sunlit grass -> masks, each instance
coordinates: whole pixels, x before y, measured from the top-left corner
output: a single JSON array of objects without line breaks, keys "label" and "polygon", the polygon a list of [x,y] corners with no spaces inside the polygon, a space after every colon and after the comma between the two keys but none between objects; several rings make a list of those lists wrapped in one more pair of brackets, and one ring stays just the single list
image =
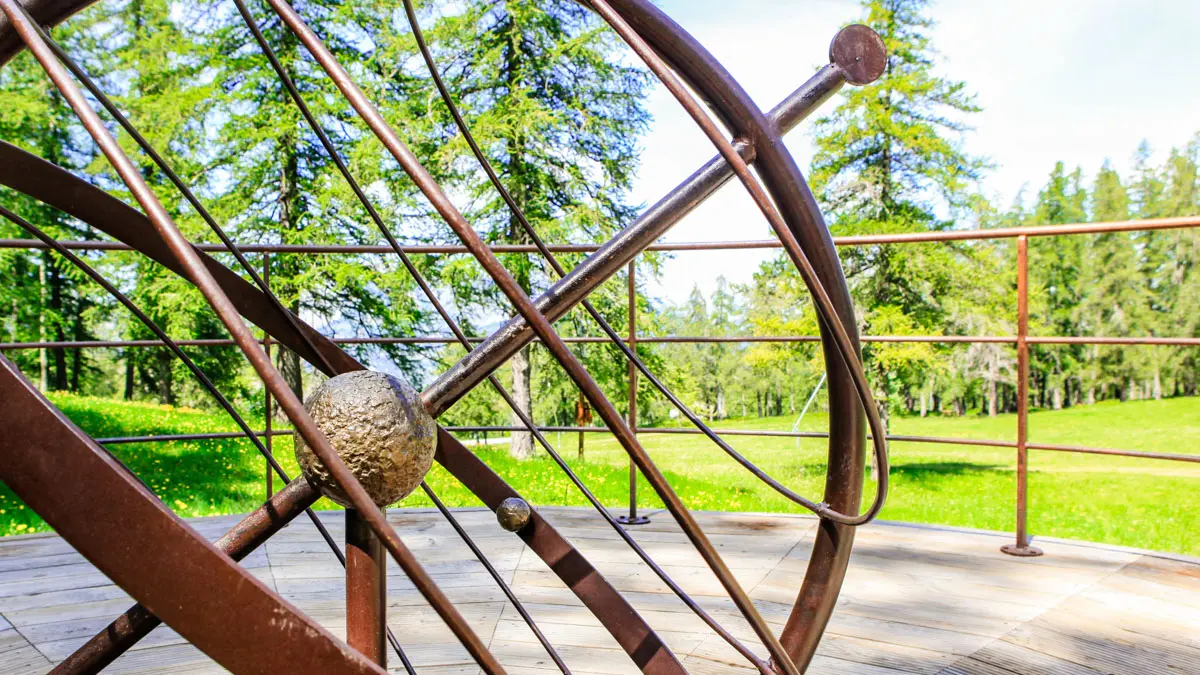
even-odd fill
[{"label": "sunlit grass", "polygon": [[[1200,464],[1031,451],[1029,515],[1031,533],[1200,555]],[[906,443],[892,444],[892,490],[882,518],[1010,531],[1014,520],[1015,452],[1007,449]],[[193,516],[243,512],[256,507],[264,497],[264,462],[251,444],[243,439],[113,445],[111,450],[180,515]],[[1109,403],[1030,415],[1030,434],[1034,442],[1097,446],[1156,452],[1200,454],[1200,398],[1183,398],[1155,402]],[[708,510],[802,512],[798,508],[759,482],[702,437],[646,433],[641,440],[690,508]],[[94,437],[235,431],[227,417],[207,412],[55,394],[51,399]],[[795,490],[819,500],[824,483],[826,443],[820,439],[730,437],[726,439],[764,469]],[[584,461],[576,459],[576,434],[550,434],[549,439],[604,504],[618,508],[628,503],[628,461],[624,452],[608,434],[587,434]],[[545,455],[521,463],[510,458],[502,445],[475,451],[501,476],[535,504],[587,505],[585,498]],[[893,418],[894,434],[1009,440],[1015,438],[1015,416]],[[46,529],[42,522],[5,489],[0,494],[0,533],[16,534]],[[428,482],[448,504],[458,506],[479,505],[479,501],[444,471],[435,467]],[[718,427],[790,430],[793,418],[729,419]],[[276,437],[272,446],[289,475],[297,474],[290,437]],[[639,489],[640,509],[660,508],[661,503],[643,481]],[[802,425],[805,430],[824,430],[827,419],[811,412]],[[404,506],[429,506],[428,500],[419,492],[403,502]],[[867,499],[875,486],[868,480]],[[335,508],[324,500],[318,508]]]}]

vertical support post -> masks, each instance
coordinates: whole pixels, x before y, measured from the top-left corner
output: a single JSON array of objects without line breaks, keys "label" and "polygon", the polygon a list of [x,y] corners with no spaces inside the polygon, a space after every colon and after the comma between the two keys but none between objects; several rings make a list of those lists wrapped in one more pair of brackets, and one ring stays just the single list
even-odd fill
[{"label": "vertical support post", "polygon": [[1043,554],[1041,550],[1030,545],[1027,530],[1028,415],[1029,395],[1028,389],[1029,371],[1029,352],[1027,339],[1029,330],[1028,285],[1028,242],[1026,234],[1017,237],[1017,359],[1018,363],[1017,386],[1017,441],[1016,536],[1015,543],[1002,546],[1001,551],[1010,555],[1025,557],[1039,556]]},{"label": "vertical support post", "polygon": [[374,534],[362,516],[354,509],[346,509],[345,515],[346,567],[346,598],[347,644],[377,664],[386,667],[386,556],[383,544]]},{"label": "vertical support post", "polygon": [[[636,321],[637,317],[636,296],[636,262],[632,259],[628,265],[627,279],[628,295],[627,317],[629,349],[636,353],[637,335]],[[637,482],[638,470],[630,458],[629,469],[629,514],[617,517],[619,523],[633,525],[647,524],[651,521],[648,517],[637,515]],[[638,428],[637,401],[637,368],[631,359],[628,365],[628,425],[636,437]]]},{"label": "vertical support post", "polygon": [[[273,456],[272,435],[273,400],[269,388],[264,385],[264,442],[268,455]],[[265,491],[267,501],[274,495],[273,485],[274,475],[269,461],[265,461]],[[262,276],[265,288],[270,289],[270,253],[263,252],[263,267]],[[269,361],[271,356],[271,342],[269,334],[264,330],[264,351]]]}]

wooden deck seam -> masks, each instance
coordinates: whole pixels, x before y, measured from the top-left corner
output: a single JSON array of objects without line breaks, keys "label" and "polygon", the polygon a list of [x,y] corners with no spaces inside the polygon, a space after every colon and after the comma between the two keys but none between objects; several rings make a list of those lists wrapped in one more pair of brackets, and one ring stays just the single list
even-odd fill
[{"label": "wooden deck seam", "polygon": [[1018,625],[1001,635],[991,640],[972,653],[956,659],[945,669],[955,673],[954,668],[965,661],[977,661],[986,663],[990,666],[1011,672],[1018,675],[1026,674],[1006,668],[992,662],[974,658],[979,654],[986,651],[997,643],[1002,642],[1034,651],[1043,655],[1071,663],[1085,669],[1092,670],[1086,664],[1045,653],[1038,650],[1006,640],[1017,631],[1024,627],[1029,625],[1060,607],[1070,599],[1080,596],[1090,589],[1097,587],[1106,580],[1118,574],[1127,567],[1142,559],[1143,554],[1133,559],[1123,562],[1116,568],[1106,573],[1091,583],[1059,599],[1026,621],[1019,622]]}]

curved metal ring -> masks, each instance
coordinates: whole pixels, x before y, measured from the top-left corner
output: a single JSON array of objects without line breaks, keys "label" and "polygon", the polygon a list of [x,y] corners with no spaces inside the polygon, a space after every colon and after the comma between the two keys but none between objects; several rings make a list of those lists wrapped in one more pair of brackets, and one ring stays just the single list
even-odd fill
[{"label": "curved metal ring", "polygon": [[[756,151],[755,167],[793,235],[812,263],[856,348],[859,344],[851,297],[833,241],[815,200],[793,158],[783,144],[779,130],[771,124],[740,85],[710,53],[675,22],[647,0],[609,0],[614,9],[641,34],[735,134],[748,140]],[[825,502],[842,513],[855,513],[860,507],[864,474],[865,428],[863,410],[848,369],[834,345],[829,326],[822,323],[821,332],[828,374],[830,409],[830,443]],[[845,575],[854,536],[854,527],[822,520],[798,599],[780,640],[797,666],[803,669],[810,662],[833,609]],[[854,78],[862,78],[862,69],[882,66],[868,57],[846,63]]]},{"label": "curved metal ring", "polygon": [[[618,12],[637,28],[710,105],[729,128],[752,142],[757,152],[756,166],[792,233],[812,262],[840,317],[853,317],[853,308],[837,254],[817,206],[797,166],[783,146],[778,129],[773,128],[744,91],[714,58],[668,17],[644,0],[611,0]],[[842,359],[832,344],[828,326],[821,326],[830,384],[830,440],[826,503],[844,513],[855,513],[860,507],[863,480],[864,426],[859,400]],[[804,666],[811,658],[840,588],[853,539],[853,528],[823,520],[795,610],[784,631],[783,642],[798,665]],[[42,25],[55,25],[90,4],[94,0],[21,0],[28,10]],[[0,17],[0,66],[24,47],[6,21]],[[852,321],[843,319],[843,328],[857,346],[857,331]]]}]

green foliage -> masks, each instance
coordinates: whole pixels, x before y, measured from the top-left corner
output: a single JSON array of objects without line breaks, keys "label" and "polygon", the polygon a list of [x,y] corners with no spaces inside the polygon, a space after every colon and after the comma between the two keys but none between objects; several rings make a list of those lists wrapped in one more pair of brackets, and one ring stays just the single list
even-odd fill
[{"label": "green foliage", "polygon": [[[1193,488],[1200,472],[1189,464],[1035,451],[1030,461],[1030,525],[1032,534],[1110,543],[1195,555],[1200,552],[1194,533],[1200,526],[1200,494]],[[892,493],[882,518],[999,530],[1012,529],[1015,456],[1007,449],[893,443]],[[246,441],[222,440],[111,446],[115,453],[179,514],[186,516],[244,512],[259,505],[263,495],[263,461]],[[1031,415],[1030,427],[1037,442],[1104,445],[1159,452],[1192,452],[1182,440],[1199,434],[1200,398],[1181,398],[1160,402],[1109,403]],[[702,437],[645,433],[640,437],[690,509],[797,513],[798,509],[752,477]],[[51,399],[85,430],[96,436],[234,430],[226,418],[192,410],[56,394]],[[813,496],[822,494],[825,466],[824,440],[776,438],[730,437],[735,447],[794,490]],[[534,504],[583,506],[587,503],[556,466],[540,452],[534,460],[516,461],[502,448],[475,447],[474,452]],[[567,460],[605,505],[620,509],[628,500],[628,458],[615,440],[604,434],[589,434],[587,461]],[[1012,440],[1016,430],[1014,416],[895,418],[895,434]],[[0,534],[16,534],[45,529],[45,525],[6,490],[0,487]],[[450,506],[480,506],[476,498],[438,466],[428,476],[431,485]],[[731,419],[717,426],[770,430],[790,430],[791,416],[756,419]],[[276,437],[275,454],[293,476],[296,471],[290,438]],[[644,481],[639,488],[639,505],[644,511],[662,507]],[[827,417],[817,412],[806,418],[802,431],[825,430]],[[431,506],[419,491],[402,502],[402,506]],[[337,508],[323,499],[318,509]],[[871,499],[873,486],[868,485],[865,498]]]}]

